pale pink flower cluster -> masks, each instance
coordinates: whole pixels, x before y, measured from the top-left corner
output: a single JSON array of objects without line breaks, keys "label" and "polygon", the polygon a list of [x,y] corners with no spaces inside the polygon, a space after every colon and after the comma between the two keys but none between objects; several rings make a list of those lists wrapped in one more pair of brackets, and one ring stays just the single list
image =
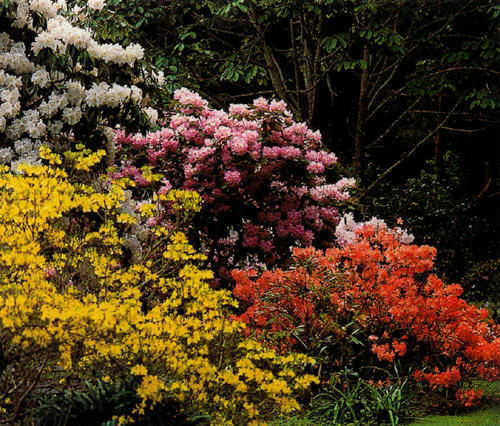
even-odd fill
[{"label": "pale pink flower cluster", "polygon": [[403,229],[399,227],[389,228],[385,221],[376,217],[372,217],[369,221],[361,222],[356,222],[352,213],[347,213],[341,218],[339,223],[336,228],[335,234],[337,238],[337,242],[342,246],[356,242],[358,238],[356,231],[367,225],[375,228],[376,229],[382,229],[386,230],[396,237],[399,242],[403,244],[411,244],[414,240],[414,236]]},{"label": "pale pink flower cluster", "polygon": [[229,114],[233,116],[242,116],[244,117],[250,114],[250,110],[247,104],[231,104],[229,108]]},{"label": "pale pink flower cluster", "polygon": [[265,146],[262,152],[263,157],[274,159],[282,158],[286,159],[293,158],[298,158],[304,156],[300,148],[289,146],[282,146],[284,147],[278,146],[269,147]]},{"label": "pale pink flower cluster", "polygon": [[255,99],[253,103],[253,106],[258,109],[266,110],[269,109],[269,105],[267,99],[263,98],[264,97],[260,97],[256,99]]},{"label": "pale pink flower cluster", "polygon": [[351,178],[344,178],[333,184],[325,184],[316,186],[310,189],[310,194],[313,199],[317,201],[323,201],[329,199],[334,199],[343,201],[349,199],[350,195],[349,194],[348,189],[355,187],[355,179]]},{"label": "pale pink flower cluster", "polygon": [[228,145],[232,152],[236,155],[243,155],[248,152],[248,147],[249,149],[248,142],[242,137],[234,137],[232,140],[228,141]]},{"label": "pale pink flower cluster", "polygon": [[333,153],[329,153],[325,151],[318,151],[308,150],[306,153],[305,157],[312,162],[318,163],[322,163],[322,164],[327,167],[337,162],[337,158],[335,154]]},{"label": "pale pink flower cluster", "polygon": [[215,152],[215,148],[214,147],[210,147],[204,146],[205,147],[197,148],[193,148],[189,149],[187,153],[186,162],[190,164],[205,160]]},{"label": "pale pink flower cluster", "polygon": [[241,175],[239,171],[235,170],[231,171],[226,171],[224,174],[224,179],[229,186],[237,186],[241,181]]},{"label": "pale pink flower cluster", "polygon": [[205,108],[208,106],[208,102],[202,98],[200,95],[185,88],[182,88],[175,91],[174,97],[182,106],[192,108],[192,107],[202,109],[200,108]]}]

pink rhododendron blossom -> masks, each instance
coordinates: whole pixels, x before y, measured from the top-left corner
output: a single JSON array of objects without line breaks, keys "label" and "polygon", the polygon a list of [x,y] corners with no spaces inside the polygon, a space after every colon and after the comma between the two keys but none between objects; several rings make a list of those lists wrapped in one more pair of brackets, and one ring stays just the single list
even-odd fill
[{"label": "pink rhododendron blossom", "polygon": [[239,155],[243,155],[248,152],[248,142],[244,139],[241,137],[234,137],[233,139],[228,142],[228,145],[234,154]]},{"label": "pink rhododendron blossom", "polygon": [[325,168],[325,166],[321,163],[315,162],[313,161],[312,163],[311,161],[307,167],[307,169],[310,173],[314,173],[318,174],[324,172]]},{"label": "pink rhododendron blossom", "polygon": [[255,99],[253,103],[253,105],[257,108],[263,109],[267,109],[269,106],[267,99],[263,98],[264,97],[260,97],[256,99]]},{"label": "pink rhododendron blossom", "polygon": [[234,115],[240,115],[244,116],[248,114],[249,114],[249,112],[248,105],[242,104],[231,104],[229,108],[229,114]]},{"label": "pink rhododendron blossom", "polygon": [[270,111],[274,111],[285,112],[287,111],[287,106],[285,102],[284,101],[280,101],[272,100],[269,107]]},{"label": "pink rhododendron blossom", "polygon": [[227,183],[230,186],[234,186],[238,185],[241,181],[241,176],[239,172],[235,170],[236,171],[226,171],[224,174],[224,179]]},{"label": "pink rhododendron blossom", "polygon": [[[193,241],[199,241],[198,249],[209,255],[208,266],[214,271],[230,269],[250,261],[270,267],[289,257],[292,246],[313,244],[324,247],[334,244],[334,232],[339,220],[336,203],[349,197],[348,189],[354,185],[354,180],[327,181],[326,171],[336,163],[337,157],[322,146],[320,132],[310,130],[305,123],[295,123],[284,102],[259,98],[249,105],[231,105],[227,111],[212,109],[199,95],[186,89],[180,89],[174,93],[175,108],[166,115],[164,128],[144,135],[127,135],[122,131],[117,131],[114,138],[119,154],[133,161],[124,164],[119,172],[112,173],[112,177],[127,176],[137,182],[137,198],[144,197],[144,191],[166,193],[170,187],[197,191],[203,199],[202,210],[193,225],[188,229]],[[159,223],[169,224],[170,217],[167,209],[160,209]],[[146,177],[152,173],[164,175],[164,182],[150,182]],[[217,276],[223,285],[226,278]]]},{"label": "pink rhododendron blossom", "polygon": [[182,88],[175,91],[174,95],[174,99],[178,100],[182,106],[186,106],[198,108],[204,108],[209,104],[196,93],[189,90],[185,88]]}]

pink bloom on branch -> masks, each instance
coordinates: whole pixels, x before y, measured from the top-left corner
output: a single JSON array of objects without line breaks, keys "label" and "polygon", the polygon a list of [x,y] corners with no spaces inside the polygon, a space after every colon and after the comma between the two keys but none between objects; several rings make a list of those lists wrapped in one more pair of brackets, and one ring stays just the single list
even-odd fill
[{"label": "pink bloom on branch", "polygon": [[287,111],[286,106],[287,108],[287,104],[283,101],[280,101],[272,100],[270,106],[270,111],[274,111],[285,112]]},{"label": "pink bloom on branch", "polygon": [[255,99],[253,103],[253,104],[256,108],[261,109],[267,110],[269,107],[268,100],[262,97],[258,97],[260,98]]},{"label": "pink bloom on branch", "polygon": [[240,173],[236,170],[232,171],[226,171],[224,174],[224,179],[229,186],[237,186],[241,181],[241,177]]},{"label": "pink bloom on branch", "polygon": [[192,106],[198,108],[206,108],[208,105],[207,101],[203,99],[200,95],[185,88],[181,88],[174,92],[174,99],[178,100],[182,105]]},{"label": "pink bloom on branch", "polygon": [[268,158],[275,159],[273,158],[278,158],[280,153],[279,151],[279,147],[266,147],[268,146],[264,147],[262,153],[263,157]]},{"label": "pink bloom on branch", "polygon": [[325,166],[321,163],[313,161],[312,163],[311,161],[307,167],[307,171],[308,171],[315,174],[323,173],[325,169]]},{"label": "pink bloom on branch", "polygon": [[231,135],[232,133],[230,128],[225,126],[221,126],[215,131],[214,136],[217,140],[223,140],[228,139]]},{"label": "pink bloom on branch", "polygon": [[233,140],[229,141],[228,144],[234,154],[239,155],[243,155],[248,152],[248,145],[247,141],[240,136],[238,136],[233,138]]},{"label": "pink bloom on branch", "polygon": [[248,105],[242,104],[231,104],[229,108],[229,114],[234,115],[242,115],[244,116],[248,114],[249,112]]}]

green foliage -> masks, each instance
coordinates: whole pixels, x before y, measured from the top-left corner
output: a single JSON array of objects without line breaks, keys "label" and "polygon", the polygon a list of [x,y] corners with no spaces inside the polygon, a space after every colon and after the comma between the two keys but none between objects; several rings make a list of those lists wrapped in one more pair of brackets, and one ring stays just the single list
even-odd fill
[{"label": "green foliage", "polygon": [[310,415],[311,419],[330,425],[378,425],[376,426],[387,425],[395,426],[401,424],[401,420],[408,415],[412,395],[409,388],[408,377],[388,384],[375,384],[362,380],[357,373],[346,370],[333,375],[323,391],[314,398]]},{"label": "green foliage", "polygon": [[478,261],[469,268],[463,278],[463,284],[467,291],[470,298],[475,301],[486,306],[492,317],[497,323],[500,322],[500,259],[492,259],[494,260]]},{"label": "green foliage", "polygon": [[[453,282],[462,282],[467,297],[482,303],[488,301],[495,307],[499,299],[498,286],[498,259],[500,235],[497,224],[498,212],[496,198],[486,196],[485,183],[474,179],[474,169],[471,168],[472,158],[466,160],[453,151],[449,151],[443,155],[442,164],[430,159],[417,176],[408,178],[399,188],[392,181],[382,184],[377,192],[373,194],[366,209],[366,217],[376,216],[396,219],[401,216],[405,221],[404,227],[413,233],[417,241],[434,246],[438,249],[436,264],[439,274],[444,274]],[[492,179],[490,186],[496,185]],[[486,186],[489,181],[487,175]]]},{"label": "green foliage", "polygon": [[468,414],[443,416],[435,415],[425,417],[408,425],[409,426],[497,426],[500,413],[498,407],[493,407],[480,410]]},{"label": "green foliage", "polygon": [[[128,414],[142,399],[136,394],[137,381],[133,376],[123,381],[109,382],[98,380],[94,383],[87,381],[83,383],[80,389],[74,389],[70,388],[60,393],[39,393],[36,406],[29,412],[29,417],[33,420],[33,424],[37,426],[115,426],[119,423],[113,418]],[[190,426],[208,424],[209,417],[186,412],[182,404],[173,399],[168,399],[151,411],[147,412],[141,420],[135,423],[140,426]]]}]

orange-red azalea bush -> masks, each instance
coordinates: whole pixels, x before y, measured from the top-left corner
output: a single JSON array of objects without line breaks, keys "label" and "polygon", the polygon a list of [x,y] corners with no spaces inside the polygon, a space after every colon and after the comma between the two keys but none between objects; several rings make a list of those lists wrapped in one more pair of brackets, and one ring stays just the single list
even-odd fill
[{"label": "orange-red azalea bush", "polygon": [[400,233],[385,226],[364,225],[357,229],[343,247],[322,251],[311,248],[294,250],[294,265],[287,270],[266,271],[259,276],[255,270],[239,270],[232,272],[237,284],[233,292],[243,303],[245,311],[238,317],[253,327],[259,337],[283,349],[304,351],[317,357],[325,374],[344,367],[354,368],[365,373],[366,379],[377,378],[377,372],[387,369],[397,360],[407,369],[412,371],[417,380],[428,384],[432,388],[457,388],[471,377],[500,379],[500,327],[490,320],[486,311],[469,304],[461,298],[462,288],[457,284],[447,285],[431,272],[436,251],[433,247],[403,243]]}]

